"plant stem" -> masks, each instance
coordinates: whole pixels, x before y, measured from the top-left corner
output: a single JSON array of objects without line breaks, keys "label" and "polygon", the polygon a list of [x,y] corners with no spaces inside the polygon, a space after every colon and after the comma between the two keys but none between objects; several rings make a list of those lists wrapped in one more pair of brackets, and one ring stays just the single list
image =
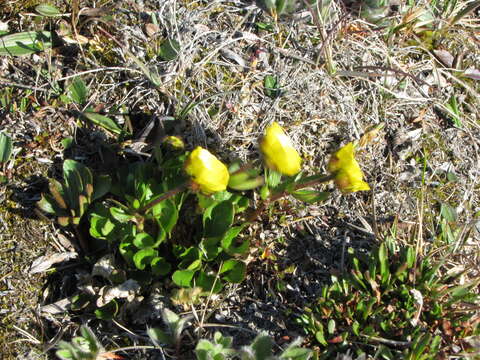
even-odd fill
[{"label": "plant stem", "polygon": [[[269,204],[282,198],[290,194],[286,191],[283,191],[273,194],[268,198],[247,218],[247,222],[251,222],[255,220],[265,209]],[[294,188],[295,191],[308,187],[310,187],[333,180],[335,178],[335,174],[331,174],[324,177],[306,182],[305,183],[297,184]]]},{"label": "plant stem", "polygon": [[187,188],[191,183],[192,182],[188,181],[183,184],[180,185],[175,188],[170,190],[151,202],[139,209],[138,212],[143,213],[145,213],[156,205],[165,200],[179,193]]}]

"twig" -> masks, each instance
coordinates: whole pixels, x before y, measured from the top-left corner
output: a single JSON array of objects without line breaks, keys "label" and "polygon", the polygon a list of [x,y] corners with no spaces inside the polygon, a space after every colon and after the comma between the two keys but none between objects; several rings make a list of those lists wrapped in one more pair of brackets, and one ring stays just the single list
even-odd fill
[{"label": "twig", "polygon": [[[142,72],[136,69],[125,67],[103,67],[105,68],[101,68],[93,69],[89,70],[66,76],[56,80],[57,81],[62,81],[70,79],[76,77],[91,73],[106,71],[123,71]],[[38,91],[46,91],[46,90],[42,88],[50,84],[47,83],[42,85],[38,88]]]},{"label": "twig", "polygon": [[410,341],[400,341],[392,340],[374,336],[371,336],[360,334],[361,336],[366,338],[370,340],[389,345],[402,348],[405,348],[409,346],[414,342]]},{"label": "twig", "polygon": [[46,92],[49,90],[45,89],[39,87],[32,86],[20,84],[12,82],[5,81],[2,79],[0,79],[0,84],[1,86],[10,87],[15,87],[29,90]]}]

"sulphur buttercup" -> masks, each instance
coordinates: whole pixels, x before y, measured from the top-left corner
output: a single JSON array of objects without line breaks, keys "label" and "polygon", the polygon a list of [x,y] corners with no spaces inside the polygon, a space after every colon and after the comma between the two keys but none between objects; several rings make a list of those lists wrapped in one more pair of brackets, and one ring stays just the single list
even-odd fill
[{"label": "sulphur buttercup", "polygon": [[347,193],[359,191],[365,191],[370,190],[369,185],[363,179],[363,173],[358,163],[355,158],[355,151],[354,144],[350,142],[334,153],[330,159],[328,166],[329,172],[335,175],[334,181],[337,186],[343,193]]},{"label": "sulphur buttercup", "polygon": [[197,147],[189,155],[185,165],[185,170],[187,174],[191,176],[194,184],[204,193],[209,194],[225,190],[229,181],[229,173],[227,167],[211,153],[207,150],[201,147]]},{"label": "sulphur buttercup", "polygon": [[302,161],[299,154],[293,146],[290,138],[285,133],[282,127],[278,123],[274,122],[267,127],[264,135],[260,143],[260,148],[263,154],[267,166],[271,169],[288,176],[292,176],[298,173],[301,169],[301,165]]}]

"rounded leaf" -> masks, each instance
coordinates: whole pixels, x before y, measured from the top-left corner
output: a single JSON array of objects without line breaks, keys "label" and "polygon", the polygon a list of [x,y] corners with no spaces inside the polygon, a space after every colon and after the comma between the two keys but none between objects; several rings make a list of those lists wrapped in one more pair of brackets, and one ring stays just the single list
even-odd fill
[{"label": "rounded leaf", "polygon": [[224,262],[219,272],[222,276],[222,278],[232,283],[237,283],[241,282],[245,278],[246,270],[246,266],[244,262],[235,259],[231,259]]},{"label": "rounded leaf", "polygon": [[146,266],[147,265],[151,264],[151,263],[153,259],[154,258],[158,256],[158,252],[152,248],[144,248],[146,249],[138,250],[133,257],[133,261],[136,267],[140,270],[144,270]]}]

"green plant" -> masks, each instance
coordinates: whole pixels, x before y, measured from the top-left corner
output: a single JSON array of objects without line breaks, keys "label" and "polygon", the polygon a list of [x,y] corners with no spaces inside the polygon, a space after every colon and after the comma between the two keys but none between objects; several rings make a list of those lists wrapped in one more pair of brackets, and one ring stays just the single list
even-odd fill
[{"label": "green plant", "polygon": [[162,319],[166,327],[166,331],[159,328],[150,328],[147,330],[147,334],[155,345],[159,347],[163,345],[175,345],[178,355],[181,344],[182,337],[182,333],[187,323],[193,316],[189,316],[181,317],[179,316],[169,309],[166,308],[162,310]]},{"label": "green plant", "polygon": [[72,102],[77,105],[82,107],[81,111],[74,111],[74,115],[78,118],[92,123],[105,129],[117,135],[121,134],[123,131],[115,121],[110,118],[95,111],[91,106],[87,106],[88,94],[89,89],[83,80],[79,77],[75,77],[71,83],[67,88],[66,94],[61,95],[62,102],[68,103]]},{"label": "green plant", "polygon": [[349,248],[352,269],[349,274],[332,278],[332,284],[323,288],[321,297],[299,317],[298,321],[304,328],[308,334],[312,335],[321,346],[321,358],[330,358],[334,353],[348,349],[364,352],[371,355],[375,353],[373,345],[379,345],[378,350],[385,359],[432,359],[436,354],[452,345],[462,343],[462,338],[479,333],[478,324],[475,323],[475,312],[469,305],[474,304],[478,297],[473,290],[478,284],[479,280],[458,286],[455,281],[461,274],[441,275],[440,270],[442,263],[436,263],[428,257],[417,259],[413,247],[399,247],[391,238],[367,255],[356,254]]},{"label": "green plant", "polygon": [[47,49],[52,47],[53,42],[52,37],[52,33],[48,31],[28,31],[26,32],[17,33],[1,36],[0,39],[0,56],[18,56],[27,55]]},{"label": "green plant", "polygon": [[82,217],[85,213],[91,203],[106,194],[110,189],[111,181],[108,176],[98,176],[94,177],[89,169],[84,165],[73,160],[64,160],[63,169],[64,185],[56,180],[51,179],[49,185],[50,194],[43,194],[41,199],[37,204],[40,209],[49,214],[57,216],[57,221],[61,226],[78,225]]},{"label": "green plant", "polygon": [[[56,353],[57,357],[63,360],[90,360],[124,358],[115,355],[116,352],[143,349],[158,349],[165,345],[175,345],[178,355],[180,355],[181,335],[185,324],[189,317],[180,317],[166,308],[162,313],[162,318],[167,327],[166,331],[156,328],[147,329],[147,334],[155,346],[144,345],[140,346],[129,346],[106,351],[89,327],[84,325],[80,327],[81,336],[74,337],[71,342],[60,341]],[[302,339],[298,338],[281,351],[279,355],[274,355],[272,338],[265,334],[259,334],[250,345],[244,346],[240,350],[232,348],[232,337],[225,337],[219,332],[215,332],[213,340],[200,339],[195,348],[195,355],[198,360],[222,360],[231,359],[254,360],[309,360],[313,354],[312,350],[300,347]]]},{"label": "green plant", "polygon": [[13,147],[11,137],[6,134],[2,132],[0,132],[0,164],[4,164],[7,163],[11,156]]},{"label": "green plant", "polygon": [[[64,185],[53,179],[50,183],[50,194],[45,194],[38,205],[41,209],[55,216],[60,225],[86,226],[91,239],[100,240],[98,255],[103,255],[94,268],[107,258],[112,272],[100,274],[108,284],[94,287],[100,291],[80,294],[74,298],[73,309],[77,311],[93,312],[99,319],[109,319],[122,313],[119,308],[129,300],[132,294],[146,294],[153,283],[169,278],[180,289],[201,289],[201,296],[220,292],[227,283],[240,283],[245,278],[247,267],[243,259],[248,254],[250,240],[241,232],[275,201],[287,196],[309,203],[324,201],[330,193],[314,189],[315,185],[335,179],[336,183],[343,192],[368,190],[368,186],[359,187],[354,184],[362,182],[363,174],[355,160],[353,144],[349,144],[333,155],[331,162],[336,164],[328,175],[318,174],[307,176],[301,173],[301,158],[280,126],[275,123],[268,127],[260,146],[267,166],[263,169],[235,161],[228,167],[207,150],[199,147],[187,153],[180,138],[167,137],[162,145],[155,150],[155,161],[126,164],[109,177],[93,177],[89,169],[73,160],[66,160],[64,164]],[[260,196],[263,200],[256,209],[251,209],[248,191],[260,189]],[[85,98],[83,86],[79,85],[70,91],[75,99]],[[83,249],[88,252],[90,240],[84,239]],[[353,171],[354,177],[346,176]]]},{"label": "green plant", "polygon": [[101,344],[88,326],[81,326],[80,330],[81,336],[74,337],[71,342],[60,341],[58,345],[59,350],[57,350],[56,355],[63,360],[96,360],[105,352]]},{"label": "green plant", "polygon": [[262,333],[257,336],[251,344],[243,347],[239,350],[236,350],[231,347],[232,341],[232,337],[225,337],[217,331],[214,335],[213,342],[205,339],[199,341],[195,349],[196,356],[198,360],[222,360],[226,359],[239,358],[243,360],[273,360],[277,359],[306,360],[310,359],[313,353],[310,349],[302,348],[299,346],[302,340],[298,339],[294,341],[276,357],[273,353],[273,340],[267,335]]}]

